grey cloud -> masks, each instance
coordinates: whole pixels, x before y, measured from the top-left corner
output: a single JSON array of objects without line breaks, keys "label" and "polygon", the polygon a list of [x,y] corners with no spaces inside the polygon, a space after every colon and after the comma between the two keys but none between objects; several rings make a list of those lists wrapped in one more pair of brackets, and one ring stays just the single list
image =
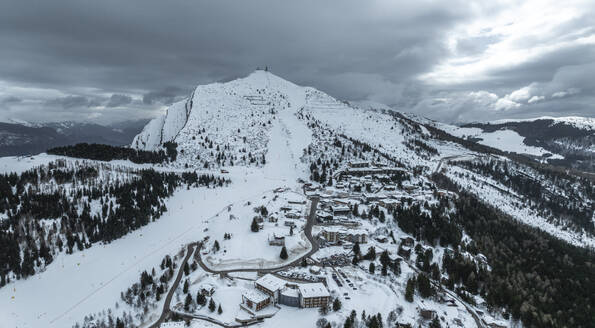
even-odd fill
[{"label": "grey cloud", "polygon": [[69,109],[85,107],[90,107],[90,101],[86,97],[80,96],[74,96],[70,95],[72,96],[67,96],[59,98],[52,99],[47,101],[45,105],[60,107],[64,109]]},{"label": "grey cloud", "polygon": [[106,107],[117,107],[130,104],[132,101],[132,97],[127,95],[117,94],[113,94],[106,105]]},{"label": "grey cloud", "polygon": [[20,98],[13,96],[9,96],[5,98],[1,100],[0,99],[0,103],[7,105],[21,103],[23,100]]},{"label": "grey cloud", "polygon": [[159,103],[167,105],[171,104],[178,98],[183,95],[183,89],[176,87],[168,87],[158,91],[152,91],[148,93],[143,96],[143,103],[147,105],[151,105],[157,103]]},{"label": "grey cloud", "polygon": [[[403,110],[414,111],[436,118],[455,120],[481,116],[486,109],[472,101],[461,104],[443,103],[439,109],[429,105],[435,98],[464,96],[470,92],[484,90],[503,96],[526,85],[551,81],[560,68],[593,62],[593,46],[561,50],[525,64],[494,71],[489,79],[437,88],[419,82],[418,76],[429,71],[451,53],[445,41],[449,30],[474,17],[475,13],[466,1],[458,0],[447,3],[419,3],[400,1],[375,2],[351,0],[331,1],[308,0],[288,2],[257,0],[241,6],[235,1],[187,1],[183,0],[91,1],[66,0],[57,2],[40,0],[24,1],[7,0],[0,3],[0,79],[10,84],[50,88],[73,96],[47,101],[47,106],[63,109],[63,117],[76,117],[78,109],[104,105],[109,108],[127,105],[125,109],[101,111],[104,120],[155,115],[157,108],[186,96],[198,84],[228,80],[245,75],[258,66],[268,65],[274,73],[300,84],[316,87],[338,98],[349,100],[368,99],[392,104]],[[498,35],[458,40],[456,51],[462,54],[479,54],[499,39]],[[563,38],[571,31],[594,25],[588,14],[562,26],[556,37]],[[545,107],[550,101],[532,103],[532,109],[553,110]],[[581,97],[588,97],[588,88],[582,88]],[[31,106],[29,116],[35,115],[36,108]],[[133,101],[131,96],[142,97],[142,101]],[[573,99],[579,101],[577,95],[559,100]],[[529,47],[534,40],[524,40]],[[96,91],[80,92],[77,88]],[[504,115],[492,111],[488,115]]]}]

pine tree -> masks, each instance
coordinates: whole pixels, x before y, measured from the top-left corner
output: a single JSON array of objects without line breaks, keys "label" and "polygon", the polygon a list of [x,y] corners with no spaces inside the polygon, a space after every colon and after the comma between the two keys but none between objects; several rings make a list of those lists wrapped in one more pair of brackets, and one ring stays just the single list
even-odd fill
[{"label": "pine tree", "polygon": [[371,262],[369,266],[369,270],[370,274],[374,274],[375,272],[375,266],[374,262]]},{"label": "pine tree", "polygon": [[283,246],[280,253],[280,257],[282,260],[286,260],[288,257],[287,251],[285,246]]},{"label": "pine tree", "polygon": [[441,328],[441,325],[439,319],[438,321],[438,317],[434,317],[434,318],[430,323],[428,327],[431,328]]},{"label": "pine tree", "polygon": [[186,262],[184,266],[184,275],[188,276],[187,275],[189,274],[190,270],[190,268],[187,262]]},{"label": "pine tree", "polygon": [[210,312],[214,312],[216,308],[216,305],[212,298],[211,298],[209,302],[208,308]]},{"label": "pine tree", "polygon": [[354,266],[358,264],[359,263],[359,259],[357,254],[354,254],[353,258],[352,259],[352,263]]},{"label": "pine tree", "polygon": [[353,247],[353,249],[352,249],[354,254],[359,255],[361,251],[360,248],[359,242],[356,242]]},{"label": "pine tree", "polygon": [[406,289],[405,298],[408,302],[413,302],[414,293],[415,289],[415,280],[416,279],[412,278],[407,281]]},{"label": "pine tree", "polygon": [[251,231],[254,232],[258,232],[259,230],[259,228],[258,223],[256,217],[254,217],[251,224]]},{"label": "pine tree", "polygon": [[420,273],[417,278],[417,282],[418,290],[420,294],[423,298],[431,297],[434,293],[434,291],[429,280],[424,274]]},{"label": "pine tree", "polygon": [[218,309],[219,310],[217,310],[219,315],[222,314],[223,311],[222,310],[221,304],[219,304]]},{"label": "pine tree", "polygon": [[190,307],[191,303],[192,305],[193,300],[191,296],[189,295],[191,294],[187,294],[185,301],[184,306],[185,311],[189,311]]},{"label": "pine tree", "polygon": [[341,309],[342,305],[341,301],[337,298],[335,298],[335,300],[333,302],[333,311],[337,312],[338,311]]},{"label": "pine tree", "polygon": [[186,293],[184,294],[188,293],[189,287],[189,283],[187,279],[186,279],[183,286],[183,293]]},{"label": "pine tree", "polygon": [[388,274],[387,265],[382,265],[381,271],[381,275],[384,276],[386,276]]},{"label": "pine tree", "polygon": [[204,306],[206,303],[206,298],[200,291],[197,293],[196,300],[197,304]]},{"label": "pine tree", "polygon": [[367,252],[365,256],[364,255],[364,259],[368,260],[373,261],[375,260],[376,256],[375,248],[372,246],[370,247],[369,247]]}]

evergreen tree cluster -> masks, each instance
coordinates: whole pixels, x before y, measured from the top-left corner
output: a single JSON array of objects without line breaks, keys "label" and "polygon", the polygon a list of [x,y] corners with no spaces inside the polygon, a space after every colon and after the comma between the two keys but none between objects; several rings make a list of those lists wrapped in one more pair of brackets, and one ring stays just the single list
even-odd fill
[{"label": "evergreen tree cluster", "polygon": [[[13,279],[24,278],[34,274],[38,268],[42,268],[51,263],[56,255],[61,252],[72,253],[75,249],[82,250],[97,242],[110,242],[157,219],[167,210],[164,204],[164,199],[172,195],[175,189],[182,184],[215,187],[228,183],[228,181],[211,175],[200,175],[188,172],[181,174],[158,172],[152,169],[130,172],[110,182],[100,179],[98,167],[81,165],[69,167],[65,161],[57,161],[45,166],[26,171],[19,175],[14,173],[0,175],[0,212],[7,217],[0,222],[0,288]],[[98,202],[101,208],[97,213],[91,210],[91,202]]]},{"label": "evergreen tree cluster", "polygon": [[173,161],[175,160],[177,153],[172,152],[171,147],[166,147],[167,153],[162,150],[156,152],[150,151],[137,150],[132,148],[113,146],[101,144],[97,144],[79,143],[80,144],[52,148],[46,151],[49,154],[94,160],[106,161],[117,160],[129,160],[135,163],[162,163],[168,160]]},{"label": "evergreen tree cluster", "polygon": [[529,199],[538,210],[546,217],[562,219],[580,230],[584,229],[587,233],[595,234],[595,223],[592,219],[595,211],[593,204],[595,197],[595,189],[591,180],[556,171],[543,169],[534,169],[536,177],[524,173],[517,164],[491,159],[486,161],[457,162],[456,165],[485,176],[490,177]]},{"label": "evergreen tree cluster", "polygon": [[[446,284],[448,288],[460,283],[465,287],[466,292],[482,295],[491,308],[506,308],[514,319],[520,319],[527,327],[592,327],[595,320],[595,282],[593,278],[595,255],[592,250],[571,245],[545,232],[518,222],[511,217],[479,200],[476,196],[466,193],[444,175],[438,174],[433,177],[435,182],[444,188],[450,188],[459,193],[459,197],[454,201],[455,213],[449,218],[470,236],[475,244],[467,246],[467,251],[481,253],[487,257],[492,271],[476,268],[462,260],[456,252],[443,260],[443,269],[447,271],[453,281]],[[447,220],[444,216],[437,215],[434,220]]]}]

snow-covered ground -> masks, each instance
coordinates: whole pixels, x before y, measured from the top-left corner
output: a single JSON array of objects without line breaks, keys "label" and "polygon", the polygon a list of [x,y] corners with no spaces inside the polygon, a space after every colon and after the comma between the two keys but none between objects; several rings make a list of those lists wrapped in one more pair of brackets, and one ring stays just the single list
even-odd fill
[{"label": "snow-covered ground", "polygon": [[556,237],[566,241],[571,244],[583,247],[595,248],[595,238],[584,233],[580,234],[572,230],[548,221],[534,210],[527,206],[518,195],[507,187],[491,179],[455,166],[450,166],[447,171],[447,176],[467,190],[476,195],[492,206],[501,210],[521,222],[547,232]]},{"label": "snow-covered ground", "polygon": [[36,167],[46,164],[62,157],[53,155],[43,154],[32,156],[20,156],[0,157],[0,173],[13,173],[13,172],[18,174]]},{"label": "snow-covered ground", "polygon": [[[0,289],[0,327],[69,327],[83,319],[85,315],[113,307],[120,299],[120,293],[137,281],[141,272],[157,266],[165,255],[176,253],[188,243],[211,237],[202,256],[208,266],[218,269],[277,267],[308,252],[311,248],[302,231],[309,204],[292,204],[301,214],[291,236],[280,208],[291,201],[305,200],[298,179],[308,180],[310,161],[303,162],[305,148],[317,142],[315,151],[326,152],[337,135],[363,142],[395,158],[390,161],[373,151],[356,154],[364,161],[402,162],[411,172],[421,167],[407,183],[418,190],[408,193],[414,201],[432,203],[431,182],[422,174],[434,172],[441,160],[476,156],[459,145],[434,139],[426,129],[384,113],[350,106],[312,88],[300,87],[264,71],[258,71],[243,79],[198,87],[189,99],[172,105],[166,115],[152,121],[135,140],[135,148],[153,150],[172,140],[178,143],[178,161],[172,165],[140,165],[124,161],[111,161],[111,165],[133,168],[153,167],[162,171],[198,170],[223,175],[231,180],[230,186],[211,189],[201,188],[179,189],[165,203],[168,211],[158,220],[106,245],[96,244],[72,255],[61,254],[44,270],[27,279],[15,281]],[[385,320],[392,311],[398,312],[399,321],[415,323],[419,309],[434,309],[452,325],[458,320],[465,326],[473,326],[473,319],[461,305],[452,308],[417,297],[412,304],[403,299],[406,279],[415,271],[404,262],[401,277],[392,281],[367,274],[364,262],[360,268],[342,268],[354,285],[340,287],[333,282],[331,268],[323,269],[333,296],[341,298],[344,306],[341,311],[328,313],[327,320],[342,323],[351,310],[365,310],[370,314],[381,313]],[[593,238],[580,242],[570,232],[554,226],[527,209],[514,207],[515,199],[504,195],[499,189],[476,183],[484,180],[478,176],[473,180],[457,176],[459,168],[451,167],[446,174],[472,192],[529,225],[538,226],[575,244],[594,246]],[[476,137],[484,139],[480,143],[507,151],[522,152],[539,156],[545,153],[543,149],[524,145],[522,137],[509,130],[484,133],[479,129],[460,128],[443,125],[447,132],[463,137]],[[220,320],[231,323],[240,300],[240,290],[251,283],[235,279],[234,284],[210,274],[195,281],[194,290],[207,280],[218,287],[214,296],[225,308]],[[313,326],[320,315],[317,309],[299,309],[281,306],[281,310],[261,327]],[[0,158],[0,172],[20,172],[64,157],[43,154],[36,156]],[[262,205],[280,218],[277,223],[265,221],[263,231],[250,232],[251,219],[258,214],[253,209]],[[285,236],[290,259],[283,261],[279,258],[280,246],[270,246],[266,240],[274,234]],[[343,247],[322,248],[314,259],[347,252]],[[371,235],[379,228],[377,219],[370,219],[359,226]],[[371,242],[362,249],[375,245],[378,251],[388,248],[393,255],[396,251],[397,244]],[[407,236],[389,218],[386,224],[397,239]],[[436,150],[414,151],[407,144],[414,140]],[[315,129],[334,131],[324,141],[312,133]],[[232,273],[236,277],[255,279],[254,273]],[[439,261],[445,250],[435,249],[435,261]],[[242,156],[254,156],[256,163],[240,160]],[[219,165],[213,165],[214,159],[221,154],[225,156]],[[197,327],[209,327],[205,321],[192,324]],[[221,248],[217,252],[212,250],[216,239]],[[305,122],[322,125],[311,130]],[[359,210],[371,210],[364,204]],[[230,239],[223,238],[226,233],[232,234]],[[286,188],[280,194],[277,188]],[[298,115],[309,116],[301,120]]]},{"label": "snow-covered ground", "polygon": [[595,130],[595,118],[591,117],[570,116],[562,117],[543,116],[539,117],[525,119],[504,119],[492,121],[489,123],[494,124],[503,124],[513,122],[531,122],[539,120],[553,120],[555,124],[563,123],[574,126],[580,129],[591,130]]},{"label": "snow-covered ground", "polygon": [[[524,143],[525,138],[514,131],[506,129],[490,132],[486,132],[479,128],[475,128],[459,127],[451,125],[439,123],[433,123],[436,127],[441,129],[448,133],[461,138],[474,138],[481,139],[477,143],[504,151],[537,156],[542,156],[545,154],[551,154],[550,152],[540,147],[529,146]],[[564,158],[557,154],[553,154],[550,158],[557,159]]]},{"label": "snow-covered ground", "polygon": [[[294,190],[298,189],[297,177],[306,177],[304,170],[295,170],[303,165],[299,162],[304,144],[309,143],[308,130],[304,123],[293,116],[297,108],[293,106],[275,120],[269,136],[270,141],[265,168],[249,167],[231,167],[227,176],[233,181],[228,187],[212,189],[201,188],[177,191],[166,203],[168,211],[158,220],[106,245],[97,245],[73,255],[60,254],[47,269],[27,279],[15,281],[0,289],[0,315],[2,327],[69,327],[83,319],[85,315],[112,307],[119,299],[121,292],[137,281],[141,272],[157,265],[165,255],[174,253],[187,243],[199,240],[207,235],[205,220],[228,219],[224,215],[229,205],[236,204],[241,207],[247,200],[261,196],[279,187],[288,187]],[[56,158],[50,155],[36,156],[34,160],[11,158],[1,160],[0,168],[4,171],[22,171],[48,162]],[[52,297],[54,301],[48,302],[48,297]]]},{"label": "snow-covered ground", "polygon": [[[229,207],[227,211],[219,216],[205,222],[208,229],[208,233],[211,237],[202,258],[210,268],[216,270],[224,270],[246,268],[267,268],[279,266],[292,261],[306,253],[312,248],[303,232],[303,228],[306,222],[305,216],[308,205],[304,196],[291,191],[281,193],[267,192],[241,204],[235,204]],[[270,222],[264,217],[263,228],[260,232],[251,232],[250,227],[253,217],[258,216],[253,209],[264,205],[271,216],[278,218],[278,222]],[[284,237],[287,250],[289,257],[285,260],[280,259],[281,246],[272,246],[267,242],[275,236]],[[278,209],[284,206],[295,208],[295,212],[300,213],[301,219],[286,219],[284,213]],[[293,222],[297,225],[293,230],[293,235],[290,235],[290,229],[284,222]],[[303,205],[288,205],[289,200],[294,201],[304,201]],[[219,251],[211,250],[216,239],[220,247]],[[231,238],[227,240],[222,239],[225,233],[231,233]]]}]

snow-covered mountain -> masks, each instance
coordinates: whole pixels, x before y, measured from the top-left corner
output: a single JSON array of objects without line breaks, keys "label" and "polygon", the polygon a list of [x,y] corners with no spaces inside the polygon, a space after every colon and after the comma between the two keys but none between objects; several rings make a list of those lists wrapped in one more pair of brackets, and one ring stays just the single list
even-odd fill
[{"label": "snow-covered mountain", "polygon": [[196,167],[214,165],[232,165],[252,163],[263,163],[268,141],[268,133],[276,116],[281,111],[295,111],[304,106],[306,89],[264,71],[256,71],[246,77],[229,82],[198,86],[188,99],[171,105],[163,116],[153,119],[133,141],[132,147],[141,150],[154,150],[168,142],[176,142],[178,150],[178,162]]},{"label": "snow-covered mountain", "polygon": [[128,145],[133,138],[142,128],[146,124],[146,120],[123,122],[107,126],[91,123],[84,123],[67,121],[63,122],[33,123],[17,120],[13,120],[6,123],[0,122],[0,156],[12,156],[37,154],[45,151],[50,148],[86,142],[87,143],[97,143],[113,145],[117,146]]},{"label": "snow-covered mountain", "polygon": [[414,119],[436,127],[452,135],[471,141],[507,152],[522,154],[541,161],[546,161],[551,164],[563,166],[590,172],[595,172],[595,163],[592,158],[595,153],[595,119],[587,117],[541,117],[530,119],[508,119],[482,123],[469,123],[458,126],[437,122],[409,115]]},{"label": "snow-covered mountain", "polygon": [[[328,326],[378,326],[467,327],[535,326],[562,326],[568,322],[590,322],[578,304],[592,303],[590,271],[595,238],[592,178],[501,150],[525,152],[518,137],[498,136],[490,140],[480,127],[453,127],[374,103],[347,103],[311,87],[300,86],[260,69],[235,81],[198,86],[186,100],[171,105],[165,114],[149,122],[134,139],[131,148],[148,151],[177,150],[177,155],[159,162],[122,160],[98,161],[81,154],[76,158],[46,155],[0,158],[0,196],[0,245],[6,245],[6,254],[0,253],[0,317],[6,317],[9,326],[86,327],[118,326],[158,327],[164,314],[195,321],[195,327],[216,322],[224,326],[257,319],[244,297],[266,298],[253,288],[259,271],[299,284],[322,281],[333,305],[327,311],[282,305],[264,307],[268,317],[258,327]],[[38,295],[63,295],[63,301],[49,303]],[[300,288],[283,290],[284,296],[297,298]],[[481,132],[488,142],[475,141]]]}]

